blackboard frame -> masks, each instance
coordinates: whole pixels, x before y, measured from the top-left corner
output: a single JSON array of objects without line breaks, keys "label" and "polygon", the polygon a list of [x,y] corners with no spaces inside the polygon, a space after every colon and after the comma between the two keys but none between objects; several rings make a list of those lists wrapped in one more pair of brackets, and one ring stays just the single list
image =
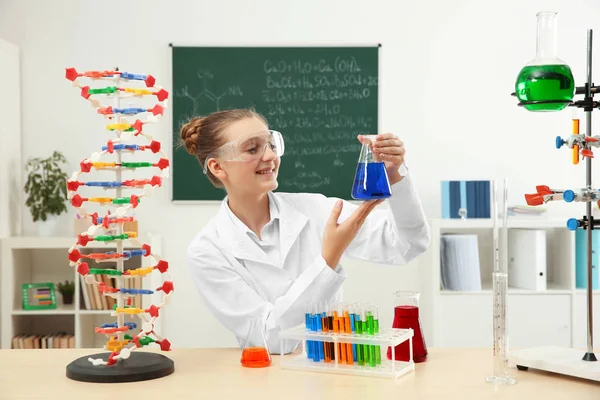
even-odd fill
[{"label": "blackboard frame", "polygon": [[[169,78],[172,85],[173,83],[173,48],[177,47],[182,48],[186,47],[219,48],[237,48],[241,47],[256,48],[319,48],[377,48],[377,78],[378,80],[376,122],[379,128],[381,120],[381,68],[381,52],[382,44],[373,42],[353,43],[335,43],[331,42],[325,43],[314,43],[310,44],[306,43],[301,44],[295,43],[258,43],[246,44],[240,43],[214,44],[216,43],[205,44],[196,42],[186,44],[180,43],[178,44],[168,43],[169,50]],[[223,200],[215,199],[196,199],[190,200],[176,199],[174,196],[174,182],[173,177],[174,155],[175,149],[173,145],[173,136],[176,132],[172,132],[174,113],[173,107],[168,107],[170,137],[169,154],[171,165],[171,179],[169,179],[169,198],[170,202],[176,205],[220,205]],[[173,86],[170,91],[174,92],[175,88]],[[354,202],[352,199],[345,199],[349,201]]]}]

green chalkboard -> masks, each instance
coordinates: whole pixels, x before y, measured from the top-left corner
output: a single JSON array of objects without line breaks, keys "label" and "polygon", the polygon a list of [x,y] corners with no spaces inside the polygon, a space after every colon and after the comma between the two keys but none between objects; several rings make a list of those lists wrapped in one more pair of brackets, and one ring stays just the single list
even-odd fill
[{"label": "green chalkboard", "polygon": [[270,128],[282,132],[285,143],[285,153],[282,157],[278,180],[278,192],[310,192],[349,199],[361,145],[355,137],[359,134],[377,133],[378,127],[378,46],[365,47],[172,47],[173,101],[172,201],[204,200],[222,200],[225,195],[224,190],[214,188],[202,171],[197,159],[178,146],[181,126],[194,116],[207,114],[217,110],[252,107],[267,118]]}]

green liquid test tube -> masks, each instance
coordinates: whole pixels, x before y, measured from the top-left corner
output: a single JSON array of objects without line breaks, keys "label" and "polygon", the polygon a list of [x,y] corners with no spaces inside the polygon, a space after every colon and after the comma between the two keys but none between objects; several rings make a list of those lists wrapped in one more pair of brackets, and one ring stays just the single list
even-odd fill
[{"label": "green liquid test tube", "polygon": [[[370,310],[366,312],[367,317],[368,333],[371,336],[375,335],[374,334],[374,320],[372,312]],[[375,345],[369,345],[369,364],[371,367],[375,367],[377,365],[375,353]]]},{"label": "green liquid test tube", "polygon": [[127,168],[150,167],[154,166],[153,165],[152,163],[148,162],[122,162],[121,165],[122,167]]},{"label": "green liquid test tube", "polygon": [[110,87],[94,89],[89,89],[88,92],[90,95],[97,94],[111,94],[116,93],[117,89],[117,87],[116,86],[112,86]]},{"label": "green liquid test tube", "polygon": [[[357,309],[355,323],[355,330],[358,335],[362,335],[363,333],[362,327],[361,316]],[[363,349],[363,345],[361,344],[356,345],[357,351],[357,362],[359,366],[363,366],[364,364]]]},{"label": "green liquid test tube", "polygon": [[123,274],[119,271],[114,269],[101,269],[91,268],[89,271],[90,274],[97,275],[102,274],[111,275],[120,276]]},{"label": "green liquid test tube", "polygon": [[[369,363],[369,354],[370,356],[369,349],[370,345],[364,344],[363,347],[363,353],[364,361],[365,365]],[[362,328],[363,334],[368,334],[368,329],[366,317],[365,313],[363,311],[362,320]]]},{"label": "green liquid test tube", "polygon": [[[376,363],[377,365],[381,365],[381,346],[377,345],[376,348]],[[379,334],[379,321],[378,319],[374,319],[374,328],[375,334]]]}]

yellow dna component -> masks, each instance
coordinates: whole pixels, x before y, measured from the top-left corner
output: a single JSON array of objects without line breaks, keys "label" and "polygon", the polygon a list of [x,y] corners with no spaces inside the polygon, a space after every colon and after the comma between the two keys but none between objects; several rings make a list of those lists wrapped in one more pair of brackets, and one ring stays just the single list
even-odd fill
[{"label": "yellow dna component", "polygon": [[105,168],[116,167],[116,162],[94,162],[93,161],[92,166],[97,169]]},{"label": "yellow dna component", "polygon": [[90,198],[87,200],[91,202],[104,203],[108,203],[112,202],[112,198],[107,198],[95,197],[94,198]]},{"label": "yellow dna component", "polygon": [[110,124],[106,126],[107,130],[119,130],[121,131],[126,130],[132,128],[131,124],[125,123],[113,123],[115,124]]},{"label": "yellow dna component", "polygon": [[134,276],[144,276],[151,273],[153,271],[153,267],[148,267],[144,268],[140,268],[132,270],[129,270],[129,275]]},{"label": "yellow dna component", "polygon": [[107,351],[120,351],[123,347],[129,343],[129,340],[124,340],[120,341],[115,338],[117,337],[111,337],[111,339],[105,343]]},{"label": "yellow dna component", "polygon": [[141,96],[142,95],[150,95],[153,93],[150,91],[145,89],[135,88],[125,88],[124,91],[128,93],[132,93],[135,95]]},{"label": "yellow dna component", "polygon": [[122,313],[124,314],[133,315],[142,313],[146,312],[142,309],[138,308],[118,308],[118,307],[114,310],[118,313]]},{"label": "yellow dna component", "polygon": [[128,238],[137,238],[137,232],[133,232],[133,231],[131,232],[125,232],[123,233],[128,235]]}]

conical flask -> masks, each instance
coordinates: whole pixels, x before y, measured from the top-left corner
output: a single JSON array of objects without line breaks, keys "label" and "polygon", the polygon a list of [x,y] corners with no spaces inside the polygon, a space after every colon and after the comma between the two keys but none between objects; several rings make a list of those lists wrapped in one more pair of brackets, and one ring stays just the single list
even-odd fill
[{"label": "conical flask", "polygon": [[[419,302],[420,292],[400,291],[394,293],[395,302],[393,328],[404,329],[413,329],[414,334],[412,342],[413,344],[413,361],[417,363],[426,361],[428,353],[423,333],[421,327],[419,313]],[[406,341],[393,348],[394,354],[395,361],[409,361],[410,355],[409,341]],[[387,354],[388,359],[392,360],[392,348],[389,346]]]},{"label": "conical flask", "polygon": [[373,152],[373,144],[376,139],[376,135],[364,135],[362,138],[362,146],[357,167],[351,195],[353,199],[362,200],[367,200],[387,198],[391,196],[391,190],[384,162]]},{"label": "conical flask", "polygon": [[524,108],[530,111],[558,111],[563,109],[572,101],[575,90],[574,80],[571,69],[566,63],[558,58],[558,26],[557,13],[552,11],[537,13],[537,30],[536,57],[522,68],[515,83],[515,91],[517,96]]},{"label": "conical flask", "polygon": [[262,325],[262,321],[259,317],[251,319],[247,335],[243,343],[243,347],[241,359],[241,364],[245,367],[256,368],[267,367],[271,365],[271,356],[266,341]]}]

